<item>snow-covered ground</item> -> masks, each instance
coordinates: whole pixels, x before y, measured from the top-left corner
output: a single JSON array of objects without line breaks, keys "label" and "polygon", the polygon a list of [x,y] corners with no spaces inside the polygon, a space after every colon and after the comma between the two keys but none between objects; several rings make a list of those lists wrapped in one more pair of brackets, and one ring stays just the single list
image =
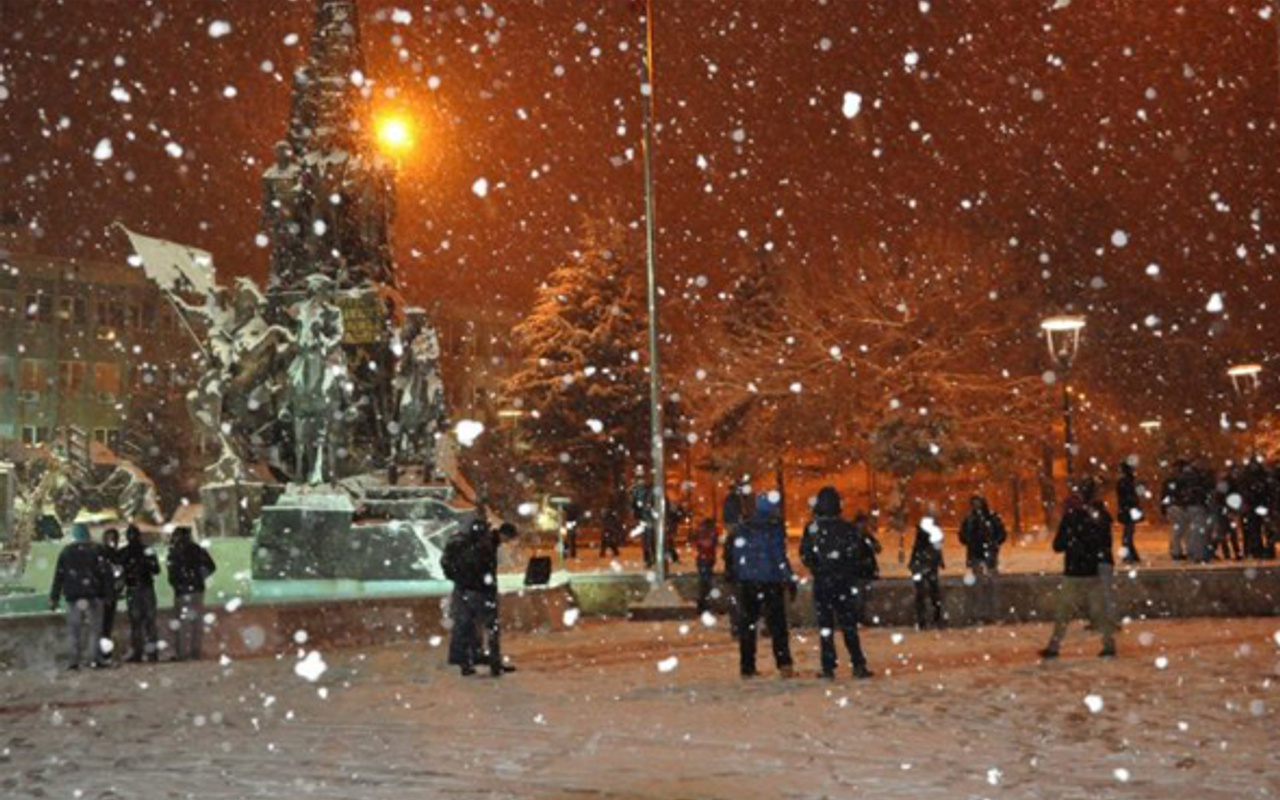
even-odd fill
[{"label": "snow-covered ground", "polygon": [[98,673],[13,673],[0,676],[0,796],[64,798],[680,798],[1178,798],[1247,800],[1280,797],[1280,619],[1133,622],[1121,638],[1121,659],[1100,662],[1097,638],[1075,631],[1058,662],[1041,666],[1034,655],[1048,634],[1041,624],[929,633],[877,628],[864,636],[876,680],[816,680],[816,639],[794,637],[801,678],[778,680],[764,646],[763,677],[747,683],[736,677],[736,647],[721,627],[583,621],[566,633],[507,637],[508,650],[521,669],[503,679],[463,678],[443,665],[444,647],[426,642],[262,661],[134,666]]}]

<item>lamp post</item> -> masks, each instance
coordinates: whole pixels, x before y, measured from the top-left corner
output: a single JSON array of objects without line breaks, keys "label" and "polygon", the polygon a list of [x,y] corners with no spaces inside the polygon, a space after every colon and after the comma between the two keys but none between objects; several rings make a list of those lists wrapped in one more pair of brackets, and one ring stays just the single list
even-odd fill
[{"label": "lamp post", "polygon": [[1251,445],[1256,439],[1253,398],[1260,387],[1262,367],[1259,363],[1243,363],[1229,366],[1227,374],[1231,380],[1234,392],[1245,407],[1247,429]]},{"label": "lamp post", "polygon": [[1080,337],[1086,323],[1084,316],[1074,315],[1055,315],[1042,320],[1040,328],[1044,331],[1051,358],[1060,369],[1063,392],[1062,408],[1064,421],[1065,459],[1066,476],[1069,483],[1074,473],[1074,461],[1075,441],[1073,423],[1073,414],[1070,381],[1070,371],[1078,352]]},{"label": "lamp post", "polygon": [[654,527],[654,581],[645,597],[628,611],[632,619],[662,618],[668,615],[682,613],[683,601],[667,581],[667,519],[665,452],[658,328],[658,291],[656,277],[656,217],[653,179],[654,77],[654,20],[652,0],[644,0],[645,37],[642,52],[642,153],[645,209],[646,263],[646,283],[648,330],[650,429],[653,468],[650,474],[652,481],[652,523]]}]

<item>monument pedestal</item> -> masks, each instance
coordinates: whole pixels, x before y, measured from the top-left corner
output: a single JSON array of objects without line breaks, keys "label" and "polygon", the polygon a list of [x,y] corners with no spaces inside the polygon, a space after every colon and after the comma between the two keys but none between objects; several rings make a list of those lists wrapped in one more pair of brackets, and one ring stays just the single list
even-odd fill
[{"label": "monument pedestal", "polygon": [[335,487],[311,487],[290,485],[276,502],[262,508],[252,559],[252,574],[255,579],[321,579],[347,577],[344,562],[356,555],[349,552],[354,507],[347,492]]},{"label": "monument pedestal", "polygon": [[253,535],[253,523],[259,517],[268,498],[267,487],[264,483],[240,481],[231,481],[204,485],[199,491],[203,511],[200,520],[201,537],[249,537]]}]

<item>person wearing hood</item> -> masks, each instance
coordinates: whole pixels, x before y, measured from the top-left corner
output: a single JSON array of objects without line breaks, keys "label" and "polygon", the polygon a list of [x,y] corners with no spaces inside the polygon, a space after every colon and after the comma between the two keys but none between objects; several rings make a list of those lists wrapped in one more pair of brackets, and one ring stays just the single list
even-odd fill
[{"label": "person wearing hood", "polygon": [[69,670],[77,670],[83,665],[101,666],[103,662],[94,655],[99,653],[104,604],[110,590],[110,583],[113,579],[110,564],[102,546],[92,541],[88,527],[80,522],[72,525],[71,536],[72,542],[63,549],[59,555],[50,592],[50,609],[56,611],[63,599],[67,604],[67,628],[71,646]]},{"label": "person wearing hood", "polygon": [[170,548],[167,558],[168,578],[174,594],[174,612],[178,623],[175,632],[174,660],[197,660],[201,659],[204,624],[204,596],[207,580],[216,570],[216,565],[207,549],[194,541],[191,529],[182,525],[173,531]]},{"label": "person wearing hood", "polygon": [[763,614],[769,628],[774,659],[781,677],[790,678],[794,674],[789,642],[785,594],[789,591],[793,600],[797,590],[794,574],[788,559],[785,528],[779,514],[777,492],[769,492],[758,495],[753,516],[739,524],[730,538],[728,558],[738,587],[739,615],[738,632],[741,676],[745,678],[756,677],[756,651],[759,620]]},{"label": "person wearing hood", "polygon": [[943,552],[944,534],[937,521],[937,510],[931,504],[917,526],[909,561],[915,597],[916,628],[923,630],[929,626],[928,608],[932,606],[934,626],[940,628],[944,627],[944,617],[939,578],[941,570],[946,567]]},{"label": "person wearing hood", "polygon": [[813,518],[805,529],[800,546],[801,560],[812,574],[814,583],[813,596],[820,635],[821,677],[834,679],[838,656],[834,639],[838,625],[850,657],[854,677],[871,678],[858,632],[858,623],[865,598],[861,586],[874,575],[875,556],[873,546],[867,537],[841,516],[841,497],[834,487],[827,486],[820,489],[813,507]]},{"label": "person wearing hood", "polygon": [[1053,550],[1064,555],[1064,577],[1058,591],[1054,626],[1050,641],[1040,654],[1044,660],[1056,659],[1071,618],[1085,610],[1094,628],[1101,633],[1104,645],[1098,657],[1108,658],[1116,656],[1114,615],[1108,610],[1107,594],[1102,582],[1110,575],[1107,566],[1115,564],[1112,552],[1112,519],[1105,506],[1096,496],[1098,487],[1091,479],[1081,483],[1063,516],[1053,543]]},{"label": "person wearing hood", "polygon": [[995,623],[998,613],[996,578],[999,566],[999,552],[1007,537],[1006,530],[1000,517],[991,510],[985,498],[976,494],[970,501],[970,511],[963,521],[960,529],[959,540],[966,549],[966,566],[973,576],[974,596],[975,601],[972,616],[978,622]]},{"label": "person wearing hood", "polygon": [[121,552],[120,563],[122,568],[130,627],[131,650],[128,660],[136,664],[144,658],[154,662],[158,659],[157,602],[153,579],[161,572],[158,559],[153,549],[143,544],[141,530],[132,524],[126,530],[126,545]]}]

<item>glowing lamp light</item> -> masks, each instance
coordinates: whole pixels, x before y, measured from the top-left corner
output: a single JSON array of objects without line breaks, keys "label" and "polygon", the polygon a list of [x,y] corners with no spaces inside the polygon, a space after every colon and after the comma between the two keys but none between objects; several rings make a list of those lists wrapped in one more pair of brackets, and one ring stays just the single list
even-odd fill
[{"label": "glowing lamp light", "polygon": [[1050,317],[1042,321],[1041,328],[1047,332],[1055,333],[1060,332],[1075,332],[1085,327],[1086,323],[1084,317],[1078,316],[1063,315]]},{"label": "glowing lamp light", "polygon": [[406,117],[398,115],[386,115],[378,118],[376,125],[376,136],[379,147],[386,153],[392,155],[400,155],[411,149],[414,143],[413,129],[411,123]]},{"label": "glowing lamp light", "polygon": [[1262,365],[1255,363],[1245,363],[1231,366],[1227,371],[1236,392],[1241,393],[1249,392],[1257,389],[1260,381],[1260,374],[1263,370]]},{"label": "glowing lamp light", "polygon": [[1227,372],[1230,377],[1239,377],[1254,376],[1258,374],[1262,371],[1262,366],[1258,364],[1241,364],[1229,368]]},{"label": "glowing lamp light", "polygon": [[1074,359],[1078,350],[1080,334],[1086,324],[1085,317],[1077,315],[1056,315],[1044,319],[1039,326],[1045,333],[1051,357],[1067,367]]},{"label": "glowing lamp light", "polygon": [[1160,420],[1145,420],[1140,423],[1140,426],[1146,433],[1153,434],[1162,428],[1162,424]]}]

